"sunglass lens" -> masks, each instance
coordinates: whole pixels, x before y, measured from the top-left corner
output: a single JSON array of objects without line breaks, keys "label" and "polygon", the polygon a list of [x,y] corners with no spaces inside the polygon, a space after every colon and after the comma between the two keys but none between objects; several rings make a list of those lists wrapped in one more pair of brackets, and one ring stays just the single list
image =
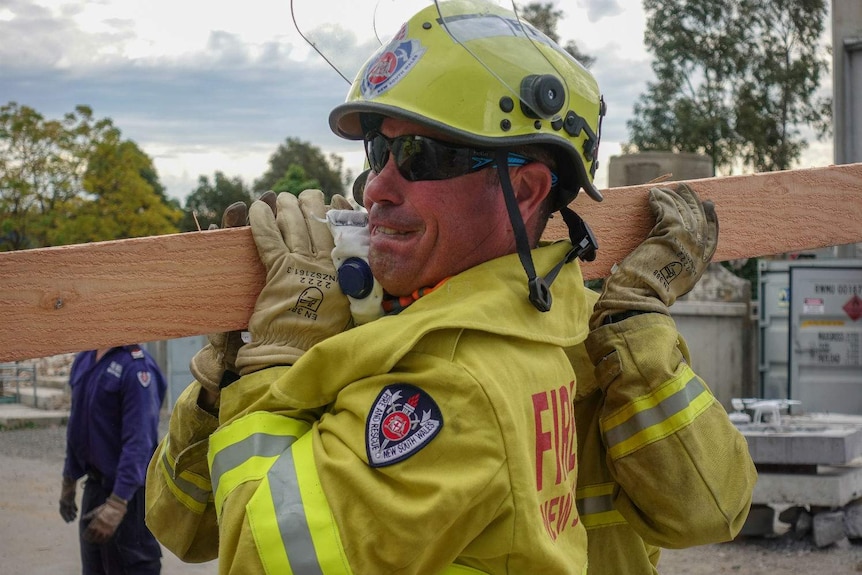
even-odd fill
[{"label": "sunglass lens", "polygon": [[437,171],[437,156],[435,148],[431,141],[424,138],[408,136],[394,140],[392,144],[393,156],[396,160],[399,171],[408,181],[415,181],[433,179]]},{"label": "sunglass lens", "polygon": [[389,143],[385,137],[380,134],[375,134],[368,138],[365,143],[366,153],[370,166],[375,173],[380,173],[388,160],[389,154]]}]

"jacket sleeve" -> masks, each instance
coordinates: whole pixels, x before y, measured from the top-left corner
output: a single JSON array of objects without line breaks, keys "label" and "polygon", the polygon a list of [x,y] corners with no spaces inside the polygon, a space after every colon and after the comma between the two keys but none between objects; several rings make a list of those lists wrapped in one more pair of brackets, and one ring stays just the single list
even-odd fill
[{"label": "jacket sleeve", "polygon": [[743,436],[731,423],[724,408],[689,365],[688,351],[671,318],[661,314],[642,314],[593,330],[584,344],[594,367],[595,382],[602,393],[598,419],[599,430],[606,455],[606,464],[618,488],[612,494],[614,507],[646,542],[662,547],[677,548],[729,540],[739,532],[747,516],[756,479],[756,472]]},{"label": "jacket sleeve", "polygon": [[216,559],[218,551],[218,532],[206,456],[210,437],[218,424],[217,418],[198,407],[197,401],[201,385],[194,381],[179,397],[171,415],[168,433],[158,446],[149,464],[146,479],[146,524],[157,539],[180,559],[187,562],[202,562]]},{"label": "jacket sleeve", "polygon": [[197,406],[202,385],[195,380],[178,398],[171,415],[168,432],[156,449],[148,467],[146,479],[146,522],[156,539],[183,561],[194,563],[213,560],[219,556],[219,528],[210,469],[209,455],[212,437],[219,427],[219,423],[235,418],[242,407],[252,404],[268,394],[270,382],[289,367],[269,368],[228,392],[224,390],[219,401],[218,417]]},{"label": "jacket sleeve", "polygon": [[80,392],[73,387],[73,383],[78,378],[77,372],[80,365],[81,354],[80,353],[75,356],[70,370],[69,383],[69,392],[72,403],[70,413],[70,417],[66,427],[66,443],[63,476],[69,478],[77,480],[83,476],[85,471],[75,455],[73,447],[76,443],[79,424],[77,422],[80,418],[77,403]]},{"label": "jacket sleeve", "polygon": [[130,500],[137,490],[144,485],[147,466],[153,452],[153,446],[157,443],[159,414],[162,398],[162,376],[155,363],[143,358],[131,361],[123,371],[120,397],[122,413],[120,436],[121,447],[113,490],[116,495],[126,500]]}]

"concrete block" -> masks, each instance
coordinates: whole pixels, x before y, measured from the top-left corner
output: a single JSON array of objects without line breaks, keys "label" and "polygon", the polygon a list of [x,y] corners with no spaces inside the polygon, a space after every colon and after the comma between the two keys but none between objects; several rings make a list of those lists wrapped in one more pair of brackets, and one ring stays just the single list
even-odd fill
[{"label": "concrete block", "polygon": [[857,499],[844,507],[845,525],[846,536],[851,539],[858,539],[862,538],[862,500]]},{"label": "concrete block", "polygon": [[767,424],[741,424],[737,426],[746,438],[753,461],[758,464],[825,465],[843,465],[862,455],[862,427],[850,424],[812,422],[791,423],[775,426]]},{"label": "concrete block", "polygon": [[739,536],[766,536],[775,534],[774,519],[775,521],[775,510],[771,507],[767,505],[752,505],[743,527],[740,531]]},{"label": "concrete block", "polygon": [[843,510],[833,511],[821,512],[814,515],[812,528],[814,544],[820,547],[824,547],[845,539],[844,516]]},{"label": "concrete block", "polygon": [[839,508],[856,499],[862,497],[862,465],[839,467],[819,467],[818,473],[802,474],[780,473],[759,473],[753,493],[753,504],[782,504],[819,506],[829,508]]}]

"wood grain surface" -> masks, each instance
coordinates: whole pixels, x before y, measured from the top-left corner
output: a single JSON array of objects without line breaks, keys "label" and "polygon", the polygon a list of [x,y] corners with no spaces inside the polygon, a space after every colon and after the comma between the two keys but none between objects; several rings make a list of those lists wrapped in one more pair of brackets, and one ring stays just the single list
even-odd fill
[{"label": "wood grain surface", "polygon": [[[258,259],[249,228],[237,228],[0,253],[0,361],[10,361],[121,344],[159,340],[245,328],[264,279],[264,270]],[[862,164],[845,165],[686,181],[702,198],[714,201],[719,218],[720,238],[714,261],[755,257],[862,242]],[[597,204],[583,195],[571,205],[592,227],[600,245],[597,261],[582,265],[586,279],[602,277],[645,238],[653,224],[646,197],[650,185],[604,189],[605,200]],[[551,220],[544,238],[561,239],[568,235],[560,217]],[[672,188],[676,183],[655,184]]]}]

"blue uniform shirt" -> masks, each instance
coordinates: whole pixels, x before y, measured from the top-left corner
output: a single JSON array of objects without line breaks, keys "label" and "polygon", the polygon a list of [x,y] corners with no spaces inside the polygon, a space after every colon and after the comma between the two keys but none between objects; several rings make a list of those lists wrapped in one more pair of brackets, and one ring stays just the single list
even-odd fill
[{"label": "blue uniform shirt", "polygon": [[72,405],[67,430],[67,440],[64,476],[77,479],[88,473],[102,476],[107,488],[113,484],[112,492],[128,501],[145,482],[146,470],[158,440],[159,411],[166,391],[166,381],[152,357],[142,348],[136,345],[111,348],[97,363],[95,350],[79,353],[73,363],[70,375]]}]

